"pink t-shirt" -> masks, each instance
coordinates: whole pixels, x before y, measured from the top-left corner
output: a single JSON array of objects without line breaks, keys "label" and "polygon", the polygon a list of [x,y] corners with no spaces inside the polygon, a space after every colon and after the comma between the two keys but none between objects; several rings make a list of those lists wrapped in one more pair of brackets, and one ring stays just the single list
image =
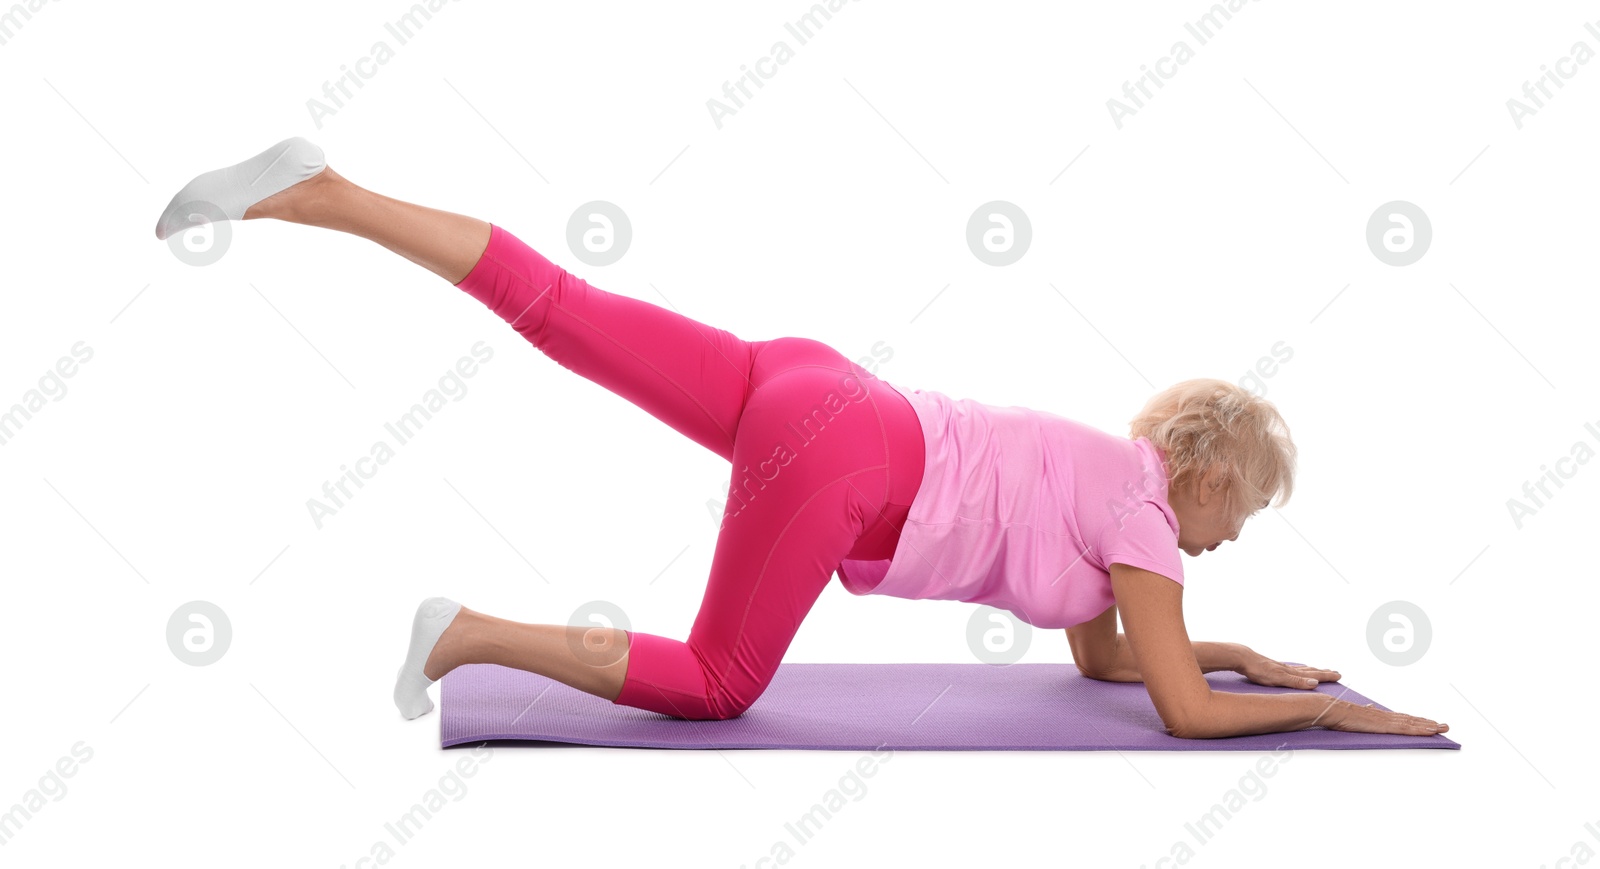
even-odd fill
[{"label": "pink t-shirt", "polygon": [[1008,610],[1025,622],[1038,628],[1065,628],[1094,618],[1114,603],[1108,566],[1122,563],[1152,571],[1182,584],[1183,574],[1177,540],[1179,524],[1168,503],[1164,452],[1143,438],[1118,437],[1054,414],[1018,407],[996,407],[927,390],[909,390],[889,384],[910,402],[921,424],[926,444],[924,474],[891,560],[843,560],[837,569],[843,586],[852,593],[973,602]]}]

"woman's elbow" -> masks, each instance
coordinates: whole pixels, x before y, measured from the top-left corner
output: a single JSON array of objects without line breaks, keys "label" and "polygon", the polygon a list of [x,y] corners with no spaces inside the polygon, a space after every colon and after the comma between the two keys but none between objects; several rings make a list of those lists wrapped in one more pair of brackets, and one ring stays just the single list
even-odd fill
[{"label": "woman's elbow", "polygon": [[1216,734],[1209,718],[1201,709],[1186,709],[1172,712],[1163,716],[1163,722],[1170,736],[1182,739],[1200,739],[1215,738]]},{"label": "woman's elbow", "polygon": [[1133,682],[1142,681],[1136,671],[1108,667],[1096,668],[1087,666],[1075,662],[1078,671],[1083,677],[1099,681],[1118,682]]},{"label": "woman's elbow", "polygon": [[1194,739],[1207,738],[1187,719],[1176,719],[1170,722],[1166,722],[1166,729],[1170,736],[1181,739]]}]

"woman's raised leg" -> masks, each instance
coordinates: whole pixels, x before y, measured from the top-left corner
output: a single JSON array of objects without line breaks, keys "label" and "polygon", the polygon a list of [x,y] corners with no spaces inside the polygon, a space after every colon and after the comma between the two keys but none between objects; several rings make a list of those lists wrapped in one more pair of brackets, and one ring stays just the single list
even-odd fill
[{"label": "woman's raised leg", "polygon": [[244,220],[267,218],[336,230],[366,238],[424,267],[454,284],[462,280],[477,262],[489,240],[490,224],[484,220],[396,200],[357,186],[330,168],[255,204],[245,211]]},{"label": "woman's raised leg", "polygon": [[499,315],[523,337],[562,366],[624,398],[697,443],[731,461],[737,424],[753,386],[749,376],[755,355],[763,345],[638,299],[603,291],[558,266],[501,227],[474,218],[393,199],[357,186],[329,168],[248,208],[244,219],[271,218],[341,231],[369,239],[449,280]]}]

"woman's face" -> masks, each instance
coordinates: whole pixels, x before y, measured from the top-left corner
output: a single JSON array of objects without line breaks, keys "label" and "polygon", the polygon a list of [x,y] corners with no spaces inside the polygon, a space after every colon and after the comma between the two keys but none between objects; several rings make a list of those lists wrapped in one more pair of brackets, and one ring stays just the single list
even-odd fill
[{"label": "woman's face", "polygon": [[1246,517],[1230,517],[1224,502],[1223,492],[1224,476],[1219,468],[1209,470],[1191,485],[1169,492],[1168,502],[1179,523],[1178,545],[1180,549],[1192,557],[1214,549],[1224,541],[1237,540]]}]

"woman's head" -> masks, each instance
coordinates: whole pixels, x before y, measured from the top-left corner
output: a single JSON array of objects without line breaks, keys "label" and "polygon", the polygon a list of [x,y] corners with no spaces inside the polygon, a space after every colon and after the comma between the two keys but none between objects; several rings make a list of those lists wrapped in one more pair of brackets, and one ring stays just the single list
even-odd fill
[{"label": "woman's head", "polygon": [[1196,379],[1179,383],[1155,395],[1130,423],[1132,438],[1144,437],[1166,452],[1169,503],[1180,524],[1179,547],[1193,556],[1237,537],[1245,519],[1280,495],[1280,506],[1292,496],[1296,454],[1286,422],[1271,403],[1231,383],[1215,379]]}]

